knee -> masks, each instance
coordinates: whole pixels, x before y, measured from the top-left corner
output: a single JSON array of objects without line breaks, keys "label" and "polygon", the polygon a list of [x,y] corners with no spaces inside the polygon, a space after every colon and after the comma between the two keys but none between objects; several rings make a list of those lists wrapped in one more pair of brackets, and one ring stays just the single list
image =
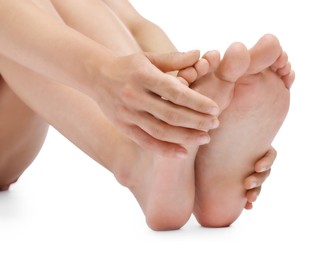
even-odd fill
[{"label": "knee", "polygon": [[[48,128],[46,127],[40,133],[40,135],[34,138],[30,135],[20,138],[3,138],[0,135],[0,139],[2,145],[4,149],[0,149],[1,158],[0,159],[0,190],[8,190],[11,184],[15,183],[22,174],[31,164],[35,159],[41,148],[44,142],[47,132]],[[38,132],[38,128],[36,131]],[[2,139],[6,139],[5,141]]]}]

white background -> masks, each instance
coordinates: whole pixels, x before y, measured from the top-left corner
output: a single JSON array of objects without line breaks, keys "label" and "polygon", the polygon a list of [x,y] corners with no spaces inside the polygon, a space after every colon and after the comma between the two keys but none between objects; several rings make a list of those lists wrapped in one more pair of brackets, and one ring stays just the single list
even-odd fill
[{"label": "white background", "polygon": [[336,144],[334,123],[336,114],[335,69],[336,52],[335,27],[336,21],[335,10],[332,6],[333,1],[322,0],[318,1],[259,1],[242,0],[226,1],[212,0],[202,1],[164,0],[150,1],[133,0],[134,5],[143,15],[163,28],[181,51],[196,49],[206,50],[217,49],[223,52],[233,41],[240,41],[251,47],[258,38],[266,33],[273,33],[278,37],[289,56],[297,75],[296,81],[292,89],[292,102],[289,114],[274,143],[279,154],[273,169],[253,210],[244,213],[232,227],[224,229],[202,229],[193,218],[181,230],[169,232],[152,232],[146,225],[141,210],[130,192],[118,184],[112,175],[85,155],[52,128],[39,156],[10,192],[0,193],[0,260],[33,259],[37,260],[82,259],[154,259],[294,259],[336,259],[335,244],[335,177]]}]

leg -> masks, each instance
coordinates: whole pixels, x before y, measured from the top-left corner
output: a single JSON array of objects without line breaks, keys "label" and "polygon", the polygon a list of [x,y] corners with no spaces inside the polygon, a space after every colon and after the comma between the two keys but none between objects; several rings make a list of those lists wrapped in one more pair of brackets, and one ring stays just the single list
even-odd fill
[{"label": "leg", "polygon": [[[43,119],[24,103],[21,100],[9,87],[7,83],[1,75],[1,67],[0,69],[0,152],[1,156],[0,161],[0,191],[9,189],[9,186],[16,181],[29,165],[33,162],[40,150],[46,137],[49,125]],[[40,8],[47,9],[51,8],[51,2],[45,1],[40,5]],[[0,63],[4,61],[0,55]]]},{"label": "leg", "polygon": [[10,184],[15,182],[24,171],[33,161],[40,150],[44,142],[47,133],[48,125],[43,119],[36,114],[19,99],[11,90],[0,75],[0,155],[0,191],[9,189]]},{"label": "leg", "polygon": [[[142,149],[116,131],[94,102],[86,96],[68,87],[58,84],[8,60],[2,59],[0,63],[0,68],[4,77],[14,92],[38,114],[91,157],[114,173],[118,181],[132,191],[144,212],[149,226],[155,230],[168,229],[175,229],[181,227],[189,218],[193,210],[194,192],[194,162],[196,149],[190,152],[190,158],[183,160],[164,158]],[[99,35],[101,23],[95,32]],[[115,24],[107,23],[108,26],[116,27]],[[88,9],[89,15],[93,15],[92,10]],[[29,91],[25,88],[29,83]],[[130,46],[123,44],[129,50]],[[130,166],[129,161],[135,162]],[[82,1],[83,4],[90,1]],[[67,19],[77,19],[68,17]]]},{"label": "leg", "polygon": [[[250,64],[243,76],[238,75],[242,72],[236,67],[229,66],[223,62],[216,71],[218,76],[227,81],[235,82],[235,90],[231,103],[220,115],[221,126],[211,133],[212,140],[210,144],[201,147],[196,159],[196,200],[194,214],[202,226],[219,227],[227,226],[234,222],[241,213],[246,203],[246,191],[243,187],[243,182],[246,177],[253,172],[256,161],[266,153],[286,116],[289,105],[289,93],[288,88],[294,80],[294,75],[290,68],[290,65],[277,40],[271,36],[264,36],[249,52],[249,59],[246,57],[246,63],[250,58]],[[235,78],[227,78],[227,72],[233,69],[237,73]],[[230,75],[235,75],[231,71]]]},{"label": "leg", "polygon": [[[107,167],[113,171],[118,181],[123,185],[129,188],[138,201],[146,217],[147,222],[150,227],[155,230],[168,229],[176,229],[184,225],[189,218],[193,210],[194,192],[194,161],[197,148],[189,149],[189,157],[184,160],[174,159],[168,159],[142,149],[140,147],[129,141],[124,140],[119,146],[114,146],[114,150],[115,158],[127,158],[127,161],[134,161],[133,166],[126,162],[119,162],[117,169],[109,163]],[[54,0],[53,2],[57,8],[65,22],[75,29],[121,55],[128,55],[128,54],[142,51],[130,33],[120,21],[113,11],[107,5],[101,1],[80,1],[80,9],[77,2],[73,1],[67,2]],[[86,18],[95,14],[99,22],[95,23],[89,23]],[[106,140],[103,140],[100,145],[95,145],[99,151],[101,146],[106,146]],[[111,158],[111,150],[105,155],[100,152],[100,156]],[[125,154],[119,153],[122,146],[125,150]],[[94,136],[102,136],[98,133],[94,133]],[[115,135],[115,139],[124,139]],[[106,129],[106,127],[100,127],[99,129]],[[113,35],[118,35],[118,37],[113,37]]]}]

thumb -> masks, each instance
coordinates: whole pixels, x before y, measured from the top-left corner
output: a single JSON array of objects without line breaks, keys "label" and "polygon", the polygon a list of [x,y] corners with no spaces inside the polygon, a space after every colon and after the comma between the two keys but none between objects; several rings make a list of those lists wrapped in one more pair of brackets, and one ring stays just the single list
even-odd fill
[{"label": "thumb", "polygon": [[193,50],[195,51],[191,51],[184,53],[180,52],[160,53],[144,53],[146,57],[150,60],[151,63],[159,69],[164,72],[168,72],[172,71],[179,70],[192,66],[198,61],[200,57],[200,52],[197,50]]}]

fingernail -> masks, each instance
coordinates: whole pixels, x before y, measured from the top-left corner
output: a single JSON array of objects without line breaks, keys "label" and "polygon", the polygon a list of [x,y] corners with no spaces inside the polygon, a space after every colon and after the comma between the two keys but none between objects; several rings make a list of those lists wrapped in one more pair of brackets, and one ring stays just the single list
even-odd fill
[{"label": "fingernail", "polygon": [[208,111],[208,113],[214,116],[218,116],[220,112],[218,107],[211,107]]},{"label": "fingernail", "polygon": [[212,120],[210,128],[213,129],[218,128],[218,127],[220,123],[218,119],[217,118]]},{"label": "fingernail", "polygon": [[206,135],[202,135],[198,137],[198,142],[200,145],[209,143],[210,141],[210,136]]}]

